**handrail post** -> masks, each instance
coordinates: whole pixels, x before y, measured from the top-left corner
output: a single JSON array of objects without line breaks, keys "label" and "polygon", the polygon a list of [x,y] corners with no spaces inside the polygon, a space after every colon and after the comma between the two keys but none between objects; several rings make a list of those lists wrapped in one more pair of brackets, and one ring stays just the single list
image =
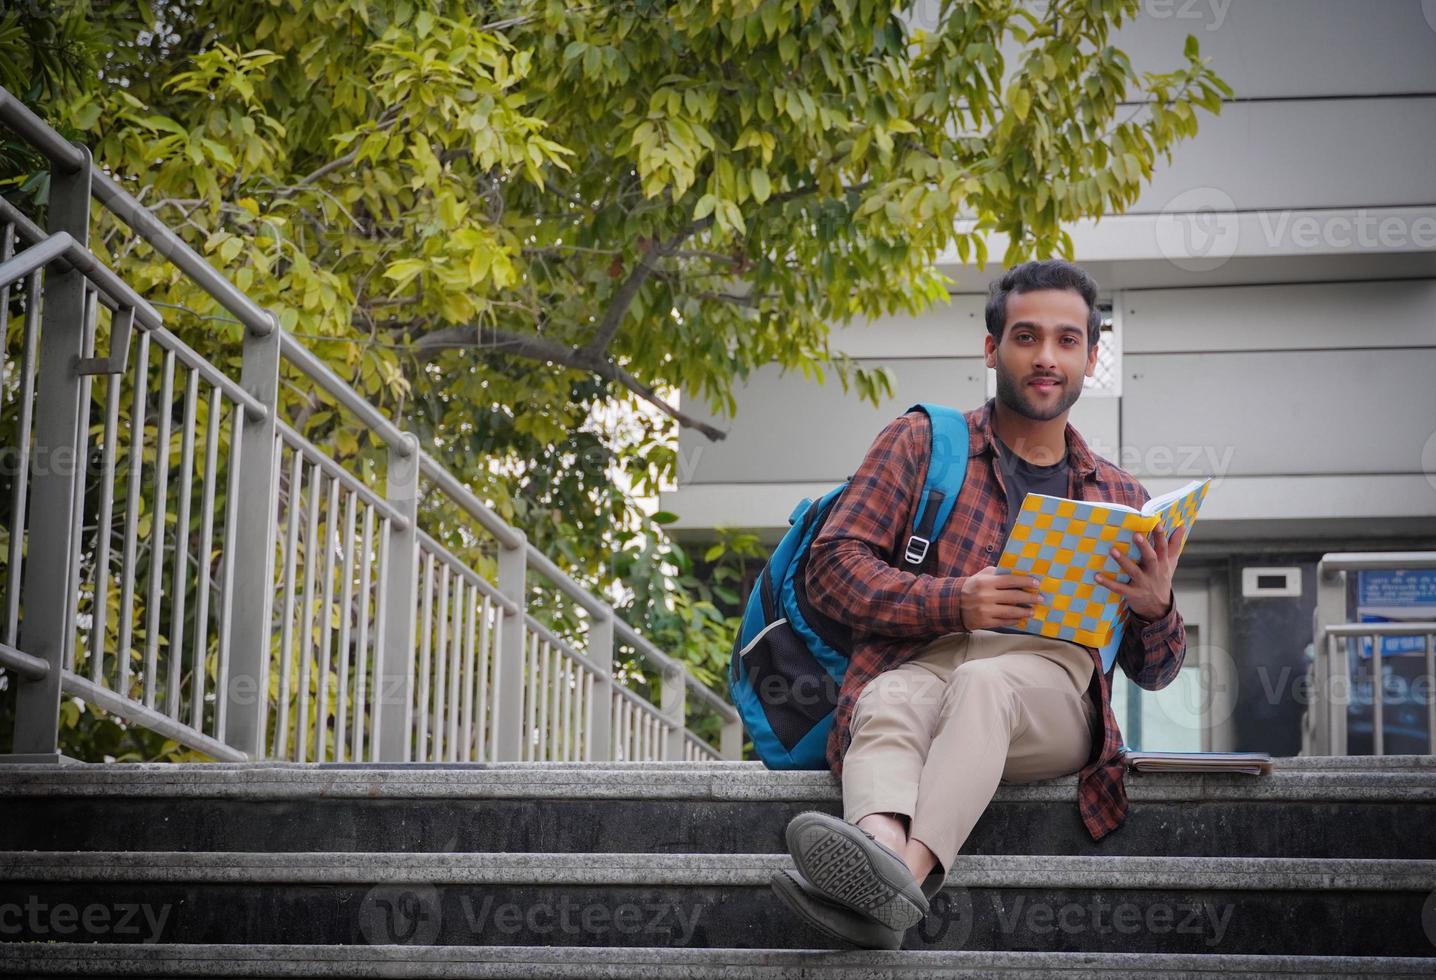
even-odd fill
[{"label": "handrail post", "polygon": [[1314,653],[1321,667],[1323,704],[1319,705],[1324,714],[1323,724],[1319,728],[1323,737],[1318,752],[1331,755],[1345,755],[1347,751],[1347,707],[1351,700],[1353,681],[1348,661],[1346,639],[1330,635],[1327,628],[1346,621],[1346,574],[1338,569],[1324,569],[1318,566],[1316,628],[1313,639]]},{"label": "handrail post", "polygon": [[[29,544],[22,574],[21,592],[24,614],[19,624],[18,648],[50,665],[43,677],[18,681],[12,761],[59,761],[59,715],[62,674],[75,639],[76,590],[71,586],[82,514],[76,513],[76,481],[83,480],[84,461],[74,457],[82,425],[82,379],[77,370],[84,346],[86,277],[78,268],[51,264],[44,274],[44,283],[30,489]],[[89,150],[81,146],[83,165],[69,173],[59,166],[51,166],[47,230],[51,235],[66,231],[77,243],[88,246],[91,166]],[[11,528],[12,535],[24,533],[22,528]]]},{"label": "handrail post", "polygon": [[722,725],[720,735],[720,754],[723,759],[737,761],[742,759],[742,750],[743,732],[741,720],[737,718],[726,718]]},{"label": "handrail post", "polygon": [[[225,527],[225,548],[233,550],[231,573],[224,582],[225,598],[221,605],[221,673],[225,676],[226,694],[218,706],[217,738],[255,759],[265,757],[277,510],[277,492],[275,447],[281,336],[277,319],[272,312],[273,328],[266,336],[248,329],[243,342],[241,386],[267,409],[263,418],[243,412],[237,458],[239,473],[230,475],[229,486],[238,498],[229,510],[236,518],[234,527]],[[297,488],[291,488],[291,507],[297,498]],[[223,655],[227,645],[228,663]],[[231,615],[222,615],[227,606]]]},{"label": "handrail post", "polygon": [[589,707],[589,722],[585,736],[588,752],[585,761],[609,761],[612,757],[612,727],[611,723],[613,690],[614,619],[611,609],[608,614],[595,616],[590,621],[587,654],[599,668],[592,685],[592,697]]},{"label": "handrail post", "polygon": [[1318,606],[1312,610],[1312,661],[1308,668],[1311,685],[1307,706],[1303,722],[1303,740],[1302,755],[1329,755],[1329,684],[1326,676],[1329,669],[1329,663],[1325,653],[1325,626],[1321,619],[1320,610]]},{"label": "handrail post", "polygon": [[662,678],[660,709],[669,727],[661,749],[661,758],[665,760],[680,760],[684,758],[686,722],[686,704],[687,688],[685,675],[681,669],[664,670]]},{"label": "handrail post", "polygon": [[418,565],[417,504],[419,473],[419,443],[412,433],[406,433],[406,448],[391,446],[388,453],[387,500],[408,522],[403,529],[389,521],[387,559],[383,569],[385,602],[384,628],[376,655],[373,729],[371,734],[379,762],[408,762],[412,756],[413,688]]},{"label": "handrail post", "polygon": [[501,542],[498,558],[498,589],[514,606],[505,610],[498,654],[495,664],[493,711],[495,761],[520,761],[524,736],[523,701],[527,598],[527,538],[516,530],[517,542]]}]

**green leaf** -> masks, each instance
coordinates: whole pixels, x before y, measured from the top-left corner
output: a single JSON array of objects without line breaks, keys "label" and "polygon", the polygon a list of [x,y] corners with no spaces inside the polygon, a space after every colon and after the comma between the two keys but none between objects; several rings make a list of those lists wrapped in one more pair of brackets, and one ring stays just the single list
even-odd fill
[{"label": "green leaf", "polygon": [[771,192],[771,185],[766,171],[760,168],[753,168],[749,174],[749,185],[754,198],[759,204],[766,202]]}]

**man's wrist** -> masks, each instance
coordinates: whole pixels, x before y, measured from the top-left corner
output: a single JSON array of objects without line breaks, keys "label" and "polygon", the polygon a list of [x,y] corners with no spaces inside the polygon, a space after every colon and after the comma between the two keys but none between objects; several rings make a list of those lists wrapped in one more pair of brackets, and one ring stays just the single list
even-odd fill
[{"label": "man's wrist", "polygon": [[1151,623],[1158,621],[1165,618],[1170,614],[1174,607],[1174,591],[1169,591],[1169,595],[1164,609],[1156,615],[1150,617],[1143,615],[1136,610],[1132,610],[1133,615],[1144,622]]}]

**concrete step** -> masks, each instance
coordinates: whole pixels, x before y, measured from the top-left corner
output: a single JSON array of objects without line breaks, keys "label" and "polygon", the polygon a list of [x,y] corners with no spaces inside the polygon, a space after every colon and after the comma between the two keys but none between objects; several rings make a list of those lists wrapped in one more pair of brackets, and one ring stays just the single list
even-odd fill
[{"label": "concrete step", "polygon": [[832,952],[779,949],[713,950],[654,948],[589,948],[490,946],[419,947],[396,945],[362,947],[310,945],[96,945],[63,942],[15,947],[0,958],[0,976],[71,977],[307,977],[522,978],[526,980],[588,980],[592,978],[659,980],[793,980],[818,976],[840,980],[901,980],[915,976],[954,980],[993,977],[1014,980],[1060,977],[1070,980],[1113,977],[1215,978],[1380,976],[1392,980],[1431,976],[1431,960],[1394,957],[1378,957],[1032,952]]},{"label": "concrete step", "polygon": [[[770,873],[792,866],[787,854],[500,854],[194,853],[122,852],[0,853],[0,905],[11,940],[170,943],[571,946],[805,949],[831,947],[829,940],[794,919],[767,887]],[[927,917],[907,933],[906,949],[1428,957],[1436,955],[1436,860],[1044,856],[967,856],[957,863]]]},{"label": "concrete step", "polygon": [[[316,851],[473,851],[518,852],[770,853],[783,850],[783,829],[794,814],[809,809],[841,813],[841,788],[827,772],[770,772],[757,763],[657,764],[524,764],[420,766],[256,764],[207,765],[0,766],[0,804],[8,818],[0,850],[69,850]],[[1281,760],[1270,776],[1129,774],[1127,784],[1132,806],[1126,826],[1094,845],[1076,817],[1076,777],[1001,788],[963,848],[967,854],[1025,854],[1402,858],[1436,858],[1436,767],[1429,756],[1353,760],[1349,757]]]}]

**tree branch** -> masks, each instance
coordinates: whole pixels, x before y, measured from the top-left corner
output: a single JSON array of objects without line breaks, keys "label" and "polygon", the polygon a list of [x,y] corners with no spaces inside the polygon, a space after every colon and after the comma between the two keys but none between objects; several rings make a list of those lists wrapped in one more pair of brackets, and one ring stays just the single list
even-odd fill
[{"label": "tree branch", "polygon": [[607,348],[618,331],[625,315],[643,285],[656,268],[658,259],[667,254],[688,235],[684,234],[659,245],[654,243],[644,250],[638,262],[632,269],[613,297],[601,320],[593,337],[581,350],[590,357],[605,357]]},{"label": "tree branch", "polygon": [[651,388],[603,354],[591,354],[587,348],[573,348],[538,336],[525,336],[484,326],[471,324],[433,331],[417,338],[410,351],[421,361],[426,361],[444,350],[481,348],[493,350],[535,361],[558,364],[572,369],[590,372],[620,385],[656,407],[684,427],[695,429],[714,441],[725,439],[726,432],[684,413],[662,398]]},{"label": "tree branch", "polygon": [[[712,225],[715,216],[710,215],[692,222],[660,245],[648,248],[615,294],[604,314],[594,336],[581,350],[588,356],[602,357],[620,328],[622,321],[638,292],[656,268],[658,259],[672,255],[683,242]],[[815,185],[809,185],[771,196],[763,207],[779,205],[819,192],[820,188]],[[870,181],[841,189],[846,193],[863,190],[872,185]]]}]

